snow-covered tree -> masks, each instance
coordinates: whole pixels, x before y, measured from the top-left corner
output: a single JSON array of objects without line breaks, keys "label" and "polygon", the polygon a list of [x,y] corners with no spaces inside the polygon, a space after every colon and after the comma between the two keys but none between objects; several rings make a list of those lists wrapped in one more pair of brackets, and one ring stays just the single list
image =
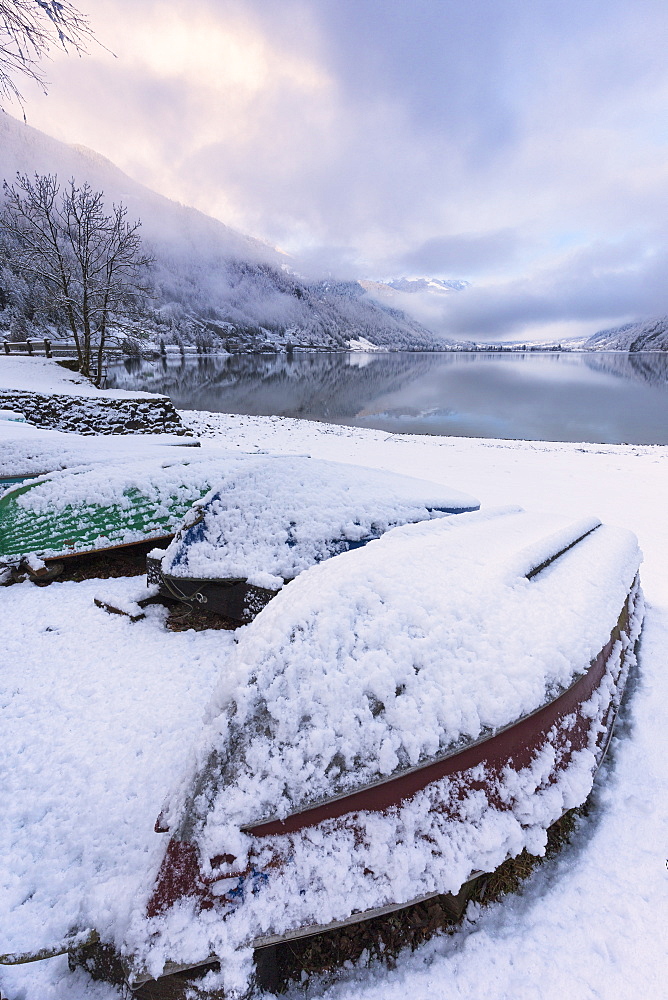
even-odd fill
[{"label": "snow-covered tree", "polygon": [[95,192],[86,181],[80,186],[72,179],[62,189],[56,176],[35,174],[33,179],[19,174],[14,185],[4,182],[5,205],[0,218],[0,234],[14,245],[11,264],[19,273],[36,278],[52,295],[54,305],[60,313],[76,344],[80,370],[84,374],[89,375],[96,354],[98,374],[101,369],[105,342],[111,318],[127,312],[135,300],[146,291],[145,282],[147,268],[152,264],[152,258],[142,252],[139,221],[128,223],[126,209],[122,204],[113,206],[111,214],[105,212],[102,192]]}]

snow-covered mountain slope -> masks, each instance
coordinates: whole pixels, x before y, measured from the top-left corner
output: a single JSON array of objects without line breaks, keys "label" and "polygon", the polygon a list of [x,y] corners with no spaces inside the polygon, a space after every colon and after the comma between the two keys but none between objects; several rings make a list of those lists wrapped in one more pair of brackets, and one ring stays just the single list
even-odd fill
[{"label": "snow-covered mountain slope", "polygon": [[626,324],[619,327],[600,331],[589,338],[584,345],[584,350],[621,350],[633,352],[651,350],[668,351],[668,316],[656,318]]},{"label": "snow-covered mountain slope", "polygon": [[260,261],[280,266],[286,258],[270,246],[236,231],[194,209],[169,200],[130,178],[106,158],[84,146],[71,146],[56,140],[3,112],[0,116],[0,178],[13,183],[17,173],[56,173],[63,182],[73,177],[78,181],[88,180],[95,189],[104,191],[108,203],[121,201],[127,206],[129,218],[141,218],[143,238],[157,248],[178,247],[183,255],[200,252],[205,241],[211,255],[221,254]]},{"label": "snow-covered mountain slope", "polygon": [[427,291],[437,293],[450,293],[454,291],[462,291],[471,284],[467,281],[462,279],[418,278],[408,279],[403,278],[390,280],[387,285],[395,290],[412,293],[416,292]]},{"label": "snow-covered mountain slope", "polygon": [[448,317],[448,299],[465,292],[470,283],[460,279],[447,279],[427,277],[407,278],[403,277],[386,282],[367,280],[360,281],[367,294],[381,306],[399,310],[427,328],[440,338],[441,343],[444,347],[461,350],[475,348],[474,344],[452,339],[449,335],[451,324]]},{"label": "snow-covered mountain slope", "polygon": [[403,300],[403,293],[418,297],[425,294],[430,297],[448,295],[461,291],[469,287],[470,283],[461,279],[446,279],[422,277],[409,279],[404,277],[385,282],[362,279],[360,283],[367,292],[381,302],[389,302],[395,304]]},{"label": "snow-covered mountain slope", "polygon": [[[169,341],[223,343],[232,348],[296,345],[319,347],[342,347],[361,338],[390,349],[411,348],[433,349],[440,343],[424,326],[387,304],[377,302],[356,282],[306,282],[291,270],[289,257],[272,247],[236,231],[194,209],[175,203],[134,181],[105,158],[85,148],[65,145],[5,114],[0,114],[0,177],[12,182],[18,173],[55,173],[63,182],[72,177],[104,192],[107,204],[122,202],[127,206],[129,219],[141,218],[143,241],[156,258],[151,309],[134,324],[137,332]],[[39,320],[25,303],[25,288],[19,294],[9,275],[3,274],[0,259],[0,327],[7,329],[11,316],[21,307],[29,326],[26,335],[39,335]]]}]

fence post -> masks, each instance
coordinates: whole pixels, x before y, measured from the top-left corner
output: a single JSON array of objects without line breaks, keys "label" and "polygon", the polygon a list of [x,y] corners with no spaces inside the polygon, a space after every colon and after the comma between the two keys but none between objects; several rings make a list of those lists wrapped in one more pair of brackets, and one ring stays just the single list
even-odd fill
[{"label": "fence post", "polygon": [[51,347],[51,341],[45,337],[44,344],[45,354],[47,358],[52,358]]},{"label": "fence post", "polygon": [[6,341],[3,342],[4,350],[5,354],[9,355],[11,352],[10,348],[10,344]]},{"label": "fence post", "polygon": [[32,341],[27,339],[26,343],[28,354],[28,355],[32,357],[33,355]]}]

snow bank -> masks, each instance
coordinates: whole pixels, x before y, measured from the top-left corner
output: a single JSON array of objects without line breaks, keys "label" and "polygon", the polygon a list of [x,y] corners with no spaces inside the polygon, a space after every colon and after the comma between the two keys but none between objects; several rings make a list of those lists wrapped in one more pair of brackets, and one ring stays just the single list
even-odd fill
[{"label": "snow bank", "polygon": [[[0,684],[3,703],[0,836],[4,849],[0,875],[0,951],[22,951],[55,945],[74,928],[97,926],[107,934],[121,926],[135,892],[137,875],[145,872],[159,846],[151,829],[165,791],[165,773],[181,765],[183,750],[199,731],[201,714],[220,661],[233,641],[228,633],[165,633],[163,608],[149,608],[143,621],[136,623],[96,608],[92,599],[102,586],[99,580],[80,583],[56,583],[43,590],[27,583],[0,590],[3,613]],[[5,994],[30,1000],[88,996],[89,984],[67,974],[67,959],[0,971]],[[104,592],[118,602],[135,600],[148,594],[143,578],[104,580]],[[34,975],[67,979],[54,987],[9,984]],[[116,989],[104,987],[105,996],[117,998]]]},{"label": "snow bank", "polygon": [[233,469],[213,495],[195,506],[162,559],[162,573],[178,578],[213,579],[243,579],[256,586],[276,590],[311,565],[379,535],[395,525],[427,519],[456,511],[478,509],[478,500],[456,490],[425,481],[376,470],[304,458],[278,457],[251,459]]}]

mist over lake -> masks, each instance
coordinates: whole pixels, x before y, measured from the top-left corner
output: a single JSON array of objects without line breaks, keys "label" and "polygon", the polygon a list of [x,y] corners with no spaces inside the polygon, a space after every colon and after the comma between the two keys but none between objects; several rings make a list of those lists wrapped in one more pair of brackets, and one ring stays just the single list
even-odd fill
[{"label": "mist over lake", "polygon": [[245,414],[290,416],[405,433],[513,439],[648,444],[668,444],[668,354],[659,352],[621,353],[367,353],[296,352],[290,355],[170,356],[154,360],[129,358],[109,368],[109,387],[147,390],[167,394],[178,408]]}]

